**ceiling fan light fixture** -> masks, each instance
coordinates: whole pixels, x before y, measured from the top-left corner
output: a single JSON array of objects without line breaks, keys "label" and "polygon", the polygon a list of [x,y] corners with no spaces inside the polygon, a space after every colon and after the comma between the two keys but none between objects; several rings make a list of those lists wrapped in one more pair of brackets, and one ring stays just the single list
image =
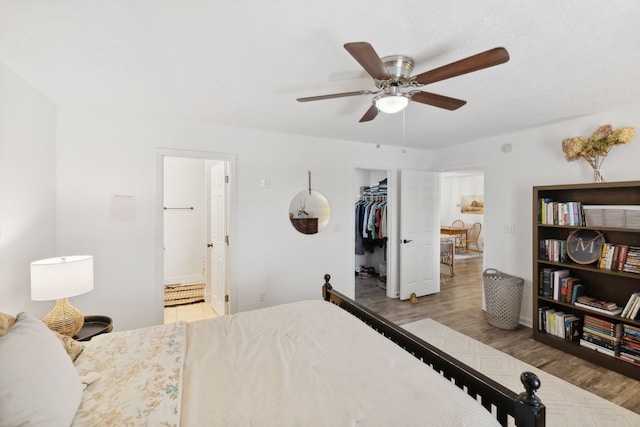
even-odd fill
[{"label": "ceiling fan light fixture", "polygon": [[402,111],[408,105],[410,98],[408,95],[400,93],[394,94],[383,94],[378,96],[374,98],[374,104],[378,109],[380,111],[389,114],[393,114]]}]

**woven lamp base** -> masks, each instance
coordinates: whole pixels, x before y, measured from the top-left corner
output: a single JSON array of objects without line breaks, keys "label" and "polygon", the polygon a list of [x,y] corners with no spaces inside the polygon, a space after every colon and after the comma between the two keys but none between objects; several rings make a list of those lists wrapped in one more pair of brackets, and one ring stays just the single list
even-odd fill
[{"label": "woven lamp base", "polygon": [[84,314],[70,304],[68,298],[64,298],[56,300],[56,304],[52,311],[44,317],[43,322],[52,330],[64,335],[72,337],[78,334],[84,323]]}]

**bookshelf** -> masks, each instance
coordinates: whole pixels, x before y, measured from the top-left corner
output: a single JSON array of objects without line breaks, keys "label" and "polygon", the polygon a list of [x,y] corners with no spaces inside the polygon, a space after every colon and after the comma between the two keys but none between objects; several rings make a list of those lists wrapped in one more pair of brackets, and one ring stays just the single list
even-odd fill
[{"label": "bookshelf", "polygon": [[[599,260],[592,262],[579,258],[567,256],[556,260],[547,259],[541,245],[541,241],[566,242],[569,236],[580,230],[588,230],[582,233],[598,233],[603,236],[605,242],[620,245],[640,246],[640,229],[605,226],[589,227],[582,222],[571,225],[563,225],[555,223],[543,223],[542,216],[547,207],[542,208],[540,200],[544,199],[556,202],[578,202],[582,205],[623,206],[635,205],[640,207],[640,181],[538,186],[533,187],[533,272],[532,278],[533,324],[533,339],[640,381],[640,367],[607,354],[580,345],[580,340],[565,339],[541,329],[546,329],[546,320],[540,317],[540,311],[553,310],[578,317],[583,327],[585,315],[593,315],[608,322],[627,324],[640,329],[640,321],[621,317],[621,315],[598,312],[557,299],[543,292],[544,284],[544,271],[568,269],[569,275],[582,285],[586,295],[604,301],[613,302],[624,308],[632,294],[640,291],[640,274],[626,271],[621,271],[599,267]],[[579,219],[583,218],[584,211],[580,211]]]}]

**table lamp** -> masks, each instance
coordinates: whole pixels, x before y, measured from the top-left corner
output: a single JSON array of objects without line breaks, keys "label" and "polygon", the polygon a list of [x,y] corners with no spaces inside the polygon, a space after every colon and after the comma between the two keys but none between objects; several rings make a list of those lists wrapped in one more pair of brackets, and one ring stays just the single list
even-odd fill
[{"label": "table lamp", "polygon": [[93,257],[85,255],[79,256],[70,256],[42,259],[31,263],[31,299],[37,301],[57,300],[54,309],[44,317],[43,321],[50,329],[67,336],[75,336],[80,330],[84,323],[84,314],[70,304],[68,298],[89,292],[94,289],[93,268]]}]

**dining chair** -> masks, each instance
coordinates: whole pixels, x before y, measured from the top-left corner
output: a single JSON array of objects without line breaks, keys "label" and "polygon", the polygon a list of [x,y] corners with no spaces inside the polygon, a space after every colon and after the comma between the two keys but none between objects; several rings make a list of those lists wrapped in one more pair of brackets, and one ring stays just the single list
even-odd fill
[{"label": "dining chair", "polygon": [[[462,242],[463,234],[454,234],[455,243],[455,247],[458,249],[462,249],[464,246]],[[451,227],[454,228],[465,228],[465,222],[459,219],[453,221]]]},{"label": "dining chair", "polygon": [[[461,239],[463,246],[466,247],[469,251],[482,252],[479,246],[478,241],[482,227],[482,223],[477,222],[472,224],[467,233],[466,238]],[[475,249],[472,248],[472,245],[475,246]]]},{"label": "dining chair", "polygon": [[449,266],[451,276],[454,276],[454,264],[455,260],[454,253],[454,243],[453,239],[449,238],[441,238],[440,243],[440,263]]}]

